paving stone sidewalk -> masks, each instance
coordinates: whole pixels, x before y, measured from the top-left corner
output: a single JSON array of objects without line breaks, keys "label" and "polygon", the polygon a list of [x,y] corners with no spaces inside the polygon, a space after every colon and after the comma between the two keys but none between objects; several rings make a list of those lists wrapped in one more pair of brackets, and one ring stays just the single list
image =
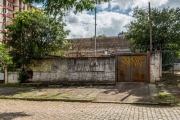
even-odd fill
[{"label": "paving stone sidewalk", "polygon": [[38,101],[31,101],[9,100],[0,100],[0,120],[180,120],[180,107],[176,106],[172,107],[173,106],[169,106],[147,105],[139,105],[125,104],[97,103],[90,103],[68,102],[56,102],[46,101],[42,102]]},{"label": "paving stone sidewalk", "polygon": [[155,85],[151,84],[143,83],[118,83],[114,86],[85,86],[81,87],[73,86],[69,87],[49,88],[43,88],[23,87],[1,87],[0,90],[0,98],[21,98],[25,99],[29,98],[30,99],[42,99],[49,100],[51,99],[64,101],[63,100],[77,101],[80,100],[96,102],[105,102],[126,103],[156,103],[155,99],[153,98],[157,91]]}]

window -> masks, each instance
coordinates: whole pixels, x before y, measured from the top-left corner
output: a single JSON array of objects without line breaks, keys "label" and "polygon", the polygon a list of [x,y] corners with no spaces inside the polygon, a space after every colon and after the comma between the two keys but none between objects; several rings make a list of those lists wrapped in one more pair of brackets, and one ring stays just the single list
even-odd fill
[{"label": "window", "polygon": [[3,5],[6,6],[6,0],[3,0]]},{"label": "window", "polygon": [[23,3],[22,2],[22,7],[25,8],[25,4]]},{"label": "window", "polygon": [[3,17],[3,21],[6,21],[6,17]]},{"label": "window", "polygon": [[22,8],[25,8],[25,4],[22,2],[21,6],[22,4]]},{"label": "window", "polygon": [[5,29],[5,25],[3,23],[2,25],[2,29]]},{"label": "window", "polygon": [[13,7],[13,4],[9,2],[8,1],[8,6]]},{"label": "window", "polygon": [[8,13],[12,15],[14,13],[12,11],[8,10]]},{"label": "window", "polygon": [[12,19],[10,18],[8,18],[8,22],[12,22]]},{"label": "window", "polygon": [[2,12],[5,13],[6,13],[6,9],[4,8],[2,8]]}]

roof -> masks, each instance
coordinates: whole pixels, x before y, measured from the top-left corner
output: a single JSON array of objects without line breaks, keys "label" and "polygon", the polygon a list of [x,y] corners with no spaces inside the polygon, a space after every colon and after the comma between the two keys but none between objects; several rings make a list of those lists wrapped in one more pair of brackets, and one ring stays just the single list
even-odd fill
[{"label": "roof", "polygon": [[[96,38],[96,47],[97,55],[99,56],[104,55],[105,51],[109,52],[107,53],[109,54],[120,51],[129,51],[129,40],[126,39],[122,36],[113,36],[115,37],[98,38]],[[71,49],[68,51],[67,51],[68,56],[72,57],[73,56],[78,56],[78,54],[83,54],[84,56],[89,55],[87,56],[92,56],[94,55],[95,45],[95,38],[77,38],[73,39],[67,39],[70,41],[71,45]]]},{"label": "roof", "polygon": [[[97,38],[96,39],[96,45],[97,51],[113,49],[128,49],[129,47],[129,40],[125,39],[123,36],[119,37],[115,36],[115,37]],[[75,39],[69,39],[72,45],[72,51],[94,51],[95,45],[95,38],[77,38]]]}]

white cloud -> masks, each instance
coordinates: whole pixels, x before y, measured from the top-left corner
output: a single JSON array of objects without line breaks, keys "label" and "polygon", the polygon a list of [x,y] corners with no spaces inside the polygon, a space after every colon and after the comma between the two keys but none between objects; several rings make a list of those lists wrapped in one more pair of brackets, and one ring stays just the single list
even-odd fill
[{"label": "white cloud", "polygon": [[120,8],[120,9],[124,10],[128,10],[127,9],[131,8],[131,9],[137,6],[140,8],[147,7],[148,7],[148,2],[150,2],[152,7],[156,7],[164,5],[168,3],[168,0],[113,0],[112,2],[118,3],[118,4]]},{"label": "white cloud", "polygon": [[[124,31],[126,31],[124,27],[127,24],[132,20],[132,17],[128,16],[128,15],[116,13],[115,12],[111,12],[103,11],[105,12],[101,12],[97,13],[97,31],[97,35],[104,34],[107,36],[117,36],[119,32]],[[71,32],[69,36],[69,38],[86,37],[93,37],[95,34],[95,22],[94,15],[90,15],[85,13],[79,14],[81,13],[74,15],[72,12],[70,15],[66,17],[66,20],[67,24],[66,29],[69,29]]]},{"label": "white cloud", "polygon": [[[119,32],[123,31],[127,31],[126,30],[124,26],[128,24],[133,18],[131,17],[133,12],[132,11],[133,8],[137,6],[140,8],[148,9],[148,2],[152,3],[151,4],[151,7],[160,7],[164,6],[177,7],[180,3],[180,1],[178,0],[112,0],[112,1],[108,3],[104,3],[98,6],[99,11],[97,13],[97,35],[104,34],[107,36],[116,36]],[[66,29],[70,30],[71,32],[68,38],[73,38],[90,37],[94,36],[95,23],[94,16],[94,12],[90,12],[84,11],[75,15],[76,14],[70,13],[66,18],[67,24]]]},{"label": "white cloud", "polygon": [[167,2],[166,6],[175,7],[179,7],[180,3],[180,0],[168,0],[168,4]]},{"label": "white cloud", "polygon": [[104,3],[100,5],[101,9],[105,9],[108,8],[108,4],[110,3]]}]

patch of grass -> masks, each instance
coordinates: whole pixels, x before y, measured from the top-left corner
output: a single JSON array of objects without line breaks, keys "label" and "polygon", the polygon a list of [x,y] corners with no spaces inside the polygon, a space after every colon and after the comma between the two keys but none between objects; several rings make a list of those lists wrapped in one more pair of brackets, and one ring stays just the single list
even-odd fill
[{"label": "patch of grass", "polygon": [[48,94],[41,94],[43,95],[39,95],[33,96],[34,95],[28,96],[25,97],[32,98],[58,98],[59,96],[58,97],[59,94],[50,95]]},{"label": "patch of grass", "polygon": [[160,102],[167,102],[172,101],[173,104],[177,104],[180,103],[180,100],[176,97],[173,95],[169,93],[163,92],[159,92],[157,97],[157,101]]},{"label": "patch of grass", "polygon": [[49,95],[45,94],[41,94],[43,95],[32,96],[34,95],[26,96],[23,97],[25,98],[48,98]]},{"label": "patch of grass", "polygon": [[0,84],[0,87],[19,87],[19,83],[15,84]]},{"label": "patch of grass", "polygon": [[48,98],[49,95],[45,94],[40,95],[36,96],[38,98]]},{"label": "patch of grass", "polygon": [[59,94],[56,94],[49,96],[49,98],[58,98],[59,96]]},{"label": "patch of grass", "polygon": [[70,95],[66,94],[64,94],[60,96],[60,98],[71,99],[75,98],[74,97]]}]

